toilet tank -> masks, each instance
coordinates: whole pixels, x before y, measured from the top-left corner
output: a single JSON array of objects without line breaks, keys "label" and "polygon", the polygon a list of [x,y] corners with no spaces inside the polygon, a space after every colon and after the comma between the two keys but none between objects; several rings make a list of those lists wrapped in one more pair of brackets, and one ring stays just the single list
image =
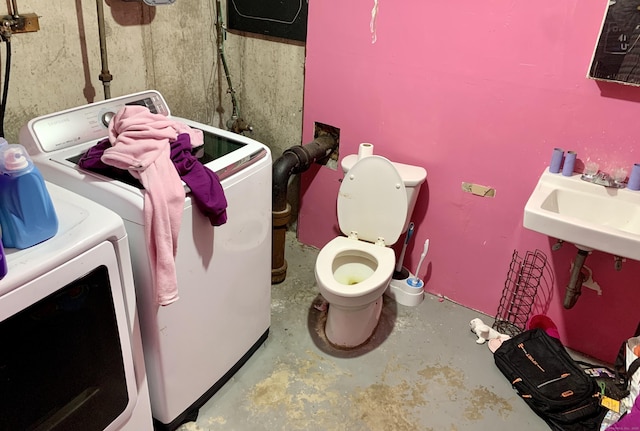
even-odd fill
[{"label": "toilet tank", "polygon": [[[396,169],[403,180],[407,196],[407,201],[408,205],[406,218],[402,232],[402,233],[406,232],[417,201],[417,199],[420,189],[426,178],[427,174],[426,170],[422,167],[390,161]],[[352,154],[343,158],[341,162],[341,166],[345,175],[359,159],[357,154]]]}]

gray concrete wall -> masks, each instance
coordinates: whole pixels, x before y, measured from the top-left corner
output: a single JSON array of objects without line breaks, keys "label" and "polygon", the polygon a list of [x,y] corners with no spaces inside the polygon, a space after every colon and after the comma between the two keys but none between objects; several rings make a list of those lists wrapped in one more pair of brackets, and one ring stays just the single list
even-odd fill
[{"label": "gray concrete wall", "polygon": [[[122,0],[105,0],[104,7],[108,68],[113,77],[110,88],[112,97],[155,88],[167,99],[173,114],[220,127],[224,127],[232,112],[228,89],[217,51],[214,0],[178,0],[172,5],[150,7],[141,2],[126,2]],[[17,142],[18,129],[34,117],[104,99],[102,82],[98,79],[101,69],[101,62],[96,2],[84,0],[61,0],[46,2],[31,0],[17,0],[19,13],[37,13],[41,30],[32,33],[16,34],[11,37],[12,55],[10,80],[4,126],[8,142]],[[272,148],[274,160],[288,147],[301,144],[303,84],[305,48],[299,43],[228,32],[224,46],[228,64],[242,115],[253,127],[252,137]],[[5,44],[1,44],[2,64],[1,74],[4,79]],[[7,14],[7,9],[0,9],[0,13]]]}]

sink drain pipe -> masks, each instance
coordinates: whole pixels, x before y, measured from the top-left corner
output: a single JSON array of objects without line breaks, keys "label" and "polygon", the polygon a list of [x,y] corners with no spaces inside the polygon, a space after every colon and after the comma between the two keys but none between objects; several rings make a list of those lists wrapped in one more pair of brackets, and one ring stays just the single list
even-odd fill
[{"label": "sink drain pipe", "polygon": [[285,259],[285,243],[287,227],[291,213],[291,207],[287,200],[288,183],[291,176],[306,171],[314,162],[325,163],[333,150],[337,148],[339,142],[332,136],[328,134],[318,136],[311,142],[303,146],[298,145],[285,150],[282,155],[273,163],[272,170],[272,244],[272,284],[278,284],[286,279],[287,263]]},{"label": "sink drain pipe", "polygon": [[579,249],[572,269],[569,283],[567,286],[563,305],[565,309],[571,309],[576,303],[581,293],[581,288],[586,276],[582,272],[585,261],[590,251]]}]

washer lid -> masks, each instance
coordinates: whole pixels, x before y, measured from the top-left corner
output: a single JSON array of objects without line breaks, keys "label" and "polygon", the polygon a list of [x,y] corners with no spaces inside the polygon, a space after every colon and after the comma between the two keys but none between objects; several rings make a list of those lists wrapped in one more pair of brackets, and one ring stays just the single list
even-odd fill
[{"label": "washer lid", "polygon": [[386,245],[390,245],[395,243],[402,232],[406,220],[407,210],[407,197],[405,187],[399,174],[390,161],[383,157],[373,155],[361,159],[346,173],[340,188],[337,201],[338,221],[342,232],[346,235],[356,231],[358,239],[375,242],[381,237]]}]

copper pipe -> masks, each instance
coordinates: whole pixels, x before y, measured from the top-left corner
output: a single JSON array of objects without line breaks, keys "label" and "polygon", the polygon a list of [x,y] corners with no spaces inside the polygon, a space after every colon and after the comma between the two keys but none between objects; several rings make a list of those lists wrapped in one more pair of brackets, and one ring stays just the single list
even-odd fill
[{"label": "copper pipe", "polygon": [[103,0],[96,0],[99,36],[102,68],[99,78],[103,83],[104,96],[106,100],[111,98],[110,89],[110,83],[113,78],[109,71],[108,66],[107,52],[105,30],[105,25],[103,4]]}]

